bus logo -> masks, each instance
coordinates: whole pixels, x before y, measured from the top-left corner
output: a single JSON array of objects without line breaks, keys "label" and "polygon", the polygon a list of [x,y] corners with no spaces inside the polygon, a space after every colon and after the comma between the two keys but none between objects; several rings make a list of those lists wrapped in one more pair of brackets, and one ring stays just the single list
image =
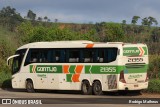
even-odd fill
[{"label": "bus logo", "polygon": [[57,67],[56,66],[46,65],[45,66],[41,65],[31,65],[30,68],[30,72],[33,73],[52,73],[57,72]]},{"label": "bus logo", "polygon": [[123,55],[126,56],[140,56],[147,55],[147,48],[145,47],[124,47],[123,50]]}]

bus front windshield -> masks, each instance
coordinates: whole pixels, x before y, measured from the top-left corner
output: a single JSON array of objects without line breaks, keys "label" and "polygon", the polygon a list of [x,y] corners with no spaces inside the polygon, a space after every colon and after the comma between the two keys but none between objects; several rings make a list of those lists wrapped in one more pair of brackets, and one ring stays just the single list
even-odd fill
[{"label": "bus front windshield", "polygon": [[24,55],[26,51],[26,49],[24,49],[16,51],[16,54],[20,55],[16,57],[14,57],[12,67],[12,74],[13,74],[17,73],[20,69],[23,59]]}]

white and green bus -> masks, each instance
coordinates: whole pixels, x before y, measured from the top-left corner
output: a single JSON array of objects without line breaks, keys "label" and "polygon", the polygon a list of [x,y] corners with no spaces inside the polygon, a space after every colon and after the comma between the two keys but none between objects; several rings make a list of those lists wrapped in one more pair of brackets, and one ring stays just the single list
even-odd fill
[{"label": "white and green bus", "polygon": [[16,51],[15,55],[8,57],[7,61],[9,64],[9,60],[13,58],[12,69],[12,87],[18,89],[27,89],[28,92],[35,92],[36,89],[57,90],[81,90],[83,94],[89,94],[94,93],[92,94],[98,95],[102,93],[102,91],[107,91],[130,90],[140,90],[148,88],[148,78],[147,74],[148,64],[148,50],[146,44],[139,43],[135,44],[119,42],[110,42],[106,43],[87,41],[55,41],[53,42],[40,42],[30,43],[20,47]]}]

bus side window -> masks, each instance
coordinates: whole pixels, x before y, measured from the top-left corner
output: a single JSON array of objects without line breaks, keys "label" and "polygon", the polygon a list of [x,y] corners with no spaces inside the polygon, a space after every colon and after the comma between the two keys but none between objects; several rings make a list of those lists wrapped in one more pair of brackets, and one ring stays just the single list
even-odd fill
[{"label": "bus side window", "polygon": [[60,50],[56,50],[55,53],[55,57],[54,55],[55,61],[56,62],[60,62],[61,51]]},{"label": "bus side window", "polygon": [[105,57],[106,61],[104,62],[108,63],[112,62],[116,60],[117,56],[118,49],[116,48],[107,48],[105,51]]},{"label": "bus side window", "polygon": [[25,66],[29,64],[38,62],[38,50],[36,50],[30,49],[28,52],[24,65]]},{"label": "bus side window", "polygon": [[32,50],[29,52],[31,52],[30,54],[30,58],[28,59],[30,59],[30,63],[37,63],[38,61],[38,57],[39,51],[37,50]]},{"label": "bus side window", "polygon": [[98,58],[97,59],[99,63],[103,63],[104,61],[104,49],[99,49],[98,52]]},{"label": "bus side window", "polygon": [[50,57],[51,53],[48,49],[30,49],[26,58],[24,66],[25,64],[25,66],[32,63],[50,63],[51,61]]},{"label": "bus side window", "polygon": [[69,61],[67,62],[75,63],[73,62],[77,63],[80,62],[80,51],[78,50],[72,49],[68,51],[69,57]]},{"label": "bus side window", "polygon": [[49,56],[48,58],[49,52],[49,50],[47,49],[42,49],[40,50],[39,51],[39,62],[41,63],[45,63],[49,62],[49,58],[48,60]]},{"label": "bus side window", "polygon": [[83,51],[84,61],[84,62],[88,63],[93,62],[93,50],[91,49],[86,49]]}]

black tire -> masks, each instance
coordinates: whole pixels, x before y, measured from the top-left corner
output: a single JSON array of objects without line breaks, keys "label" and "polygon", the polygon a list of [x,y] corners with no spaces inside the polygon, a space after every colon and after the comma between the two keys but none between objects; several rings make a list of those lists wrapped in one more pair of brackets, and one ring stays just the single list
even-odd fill
[{"label": "black tire", "polygon": [[26,86],[27,92],[32,93],[34,93],[35,92],[34,87],[32,80],[27,80],[26,82]]},{"label": "black tire", "polygon": [[102,86],[100,82],[99,81],[95,81],[93,84],[92,89],[94,95],[102,95]]},{"label": "black tire", "polygon": [[83,81],[81,87],[81,91],[83,95],[88,95],[92,94],[92,87],[90,85],[89,81]]}]

